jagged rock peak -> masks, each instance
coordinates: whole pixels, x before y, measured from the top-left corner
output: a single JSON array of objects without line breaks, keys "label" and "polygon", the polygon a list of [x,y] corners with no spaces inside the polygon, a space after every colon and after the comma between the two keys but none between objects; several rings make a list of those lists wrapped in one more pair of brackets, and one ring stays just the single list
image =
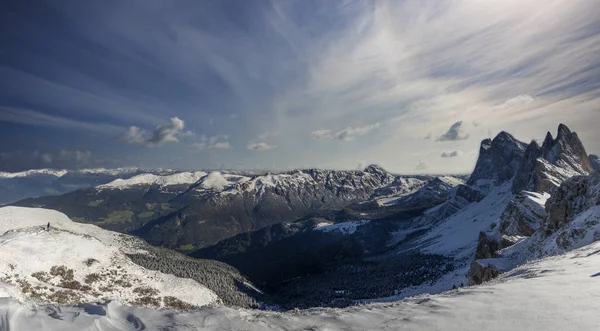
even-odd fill
[{"label": "jagged rock peak", "polygon": [[388,173],[384,168],[380,166],[375,164],[370,164],[372,165],[368,165],[363,171],[365,172],[377,174],[386,174]]},{"label": "jagged rock peak", "polygon": [[523,158],[526,144],[518,140],[513,136],[503,130],[493,140],[487,139],[483,140],[481,144],[479,155],[475,168],[467,183],[469,185],[475,185],[483,181],[491,181],[497,184],[510,179],[514,176]]},{"label": "jagged rock peak", "polygon": [[571,130],[564,124],[560,123],[558,127],[558,131],[557,140],[559,140],[569,136],[572,134]]},{"label": "jagged rock peak", "polygon": [[593,167],[590,159],[585,150],[583,144],[575,132],[573,132],[564,124],[558,125],[558,133],[555,140],[550,132],[547,133],[541,148],[536,144],[531,143],[526,149],[524,163],[520,165],[513,186],[513,192],[517,193],[523,190],[542,192],[547,192],[557,186],[564,180],[574,175],[585,175],[593,171]]},{"label": "jagged rock peak", "polygon": [[551,163],[563,166],[568,166],[583,174],[589,173],[593,171],[588,155],[581,141],[576,133],[571,131],[567,126],[561,123],[558,127],[558,133],[556,139],[550,141],[547,136],[542,147],[542,156]]},{"label": "jagged rock peak", "polygon": [[514,143],[515,147],[523,143],[519,141],[513,136],[505,131],[502,131],[496,135],[492,141],[492,144],[497,144],[509,142],[507,143]]}]

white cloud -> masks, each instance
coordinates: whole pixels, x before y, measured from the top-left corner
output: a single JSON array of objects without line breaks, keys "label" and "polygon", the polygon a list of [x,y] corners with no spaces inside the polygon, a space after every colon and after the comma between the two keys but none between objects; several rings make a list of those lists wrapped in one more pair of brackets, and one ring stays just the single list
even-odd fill
[{"label": "white cloud", "polygon": [[510,111],[521,110],[526,108],[532,104],[535,100],[534,98],[528,95],[523,94],[507,100],[503,103],[494,107],[493,106],[493,110],[500,111]]},{"label": "white cloud", "polygon": [[331,130],[318,130],[314,131],[310,134],[313,139],[336,139],[344,141],[353,141],[356,137],[368,134],[370,132],[377,129],[381,126],[379,122],[374,124],[360,127],[349,127],[333,134]]},{"label": "white cloud", "polygon": [[147,147],[153,147],[160,146],[166,143],[174,143],[179,142],[179,136],[188,137],[194,134],[190,131],[183,131],[185,125],[184,121],[176,117],[172,117],[169,122],[156,127],[153,132],[149,133],[135,126],[131,126],[123,133],[119,139],[119,141],[132,144],[138,144]]},{"label": "white cloud", "polygon": [[322,130],[318,130],[311,132],[310,136],[314,139],[332,139],[333,137],[331,130],[327,130],[321,129]]},{"label": "white cloud", "polygon": [[273,145],[269,145],[268,143],[262,142],[252,143],[252,142],[247,145],[247,149],[249,150],[262,151],[272,149],[278,146]]},{"label": "white cloud", "polygon": [[467,134],[462,133],[463,121],[459,121],[455,123],[448,129],[448,131],[443,134],[436,139],[436,141],[452,141],[465,140],[469,138],[469,135]]},{"label": "white cloud", "polygon": [[217,142],[211,145],[210,146],[211,149],[227,149],[231,148],[231,145],[226,141],[222,142]]}]

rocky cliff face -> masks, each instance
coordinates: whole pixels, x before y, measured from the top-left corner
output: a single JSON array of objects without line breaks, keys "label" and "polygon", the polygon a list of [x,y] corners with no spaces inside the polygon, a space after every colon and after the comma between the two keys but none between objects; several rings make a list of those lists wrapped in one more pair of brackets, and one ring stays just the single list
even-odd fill
[{"label": "rocky cliff face", "polygon": [[[576,133],[570,131],[565,125],[560,124],[556,139],[548,132],[541,147],[534,140],[526,147],[521,158],[518,157],[519,143],[507,144],[510,140],[502,133],[502,140],[515,157],[510,159],[512,164],[518,163],[512,182],[512,193],[514,197],[507,205],[500,218],[500,226],[491,230],[479,238],[477,249],[470,272],[472,282],[479,283],[497,275],[499,271],[488,264],[477,262],[481,259],[494,259],[498,253],[494,250],[503,249],[526,237],[536,237],[540,232],[550,233],[562,228],[583,211],[598,203],[591,195],[595,194],[589,187],[595,186],[586,175],[593,171],[593,159],[589,157]],[[480,158],[472,179],[473,184],[484,178],[492,179],[505,178],[509,177],[508,158],[499,157],[510,153],[492,153],[491,142],[483,141]],[[495,164],[489,160],[499,161],[499,166],[494,168]],[[481,252],[489,252],[482,256]]]},{"label": "rocky cliff face", "polygon": [[526,149],[524,161],[521,163],[513,184],[513,192],[517,193],[523,190],[541,192],[547,192],[559,186],[561,182],[573,176],[580,175],[587,175],[593,171],[592,164],[586,151],[582,143],[576,133],[570,131],[564,124],[560,124],[558,128],[558,134],[555,140],[549,131],[542,145],[538,146],[536,142],[532,142]]},{"label": "rocky cliff face", "polygon": [[499,230],[502,235],[513,236],[531,236],[535,231],[539,229],[546,216],[544,205],[550,195],[546,193],[540,193],[523,191],[515,195],[514,199],[510,201],[505,210],[501,216],[500,226]]},{"label": "rocky cliff face", "polygon": [[599,170],[600,168],[600,157],[597,155],[589,155],[590,164],[593,170]]},{"label": "rocky cliff face", "polygon": [[511,135],[505,132],[500,132],[493,140],[487,139],[482,141],[480,148],[479,156],[474,170],[467,183],[469,185],[475,185],[479,186],[491,182],[497,184],[511,179],[515,174],[523,160],[526,145],[516,139]]},{"label": "rocky cliff face", "polygon": [[600,205],[600,172],[598,171],[589,176],[578,176],[569,179],[556,189],[546,203],[546,211],[548,215],[546,222],[547,229],[554,231],[573,221],[574,217],[584,211],[594,206]]}]

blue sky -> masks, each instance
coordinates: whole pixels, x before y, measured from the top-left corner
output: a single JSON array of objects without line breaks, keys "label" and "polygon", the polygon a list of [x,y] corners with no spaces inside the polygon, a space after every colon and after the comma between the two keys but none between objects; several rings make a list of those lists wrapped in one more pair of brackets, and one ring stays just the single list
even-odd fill
[{"label": "blue sky", "polygon": [[511,0],[397,1],[219,0],[167,1],[151,0],[105,1],[8,1],[0,3],[0,139],[0,170],[13,171],[43,167],[68,168],[129,166],[186,168],[285,169],[307,167],[355,169],[375,162],[394,172],[469,172],[474,165],[480,141],[505,129],[523,140],[539,139],[563,122],[579,133],[590,153],[600,153],[600,18],[600,2],[584,0],[522,1]]}]

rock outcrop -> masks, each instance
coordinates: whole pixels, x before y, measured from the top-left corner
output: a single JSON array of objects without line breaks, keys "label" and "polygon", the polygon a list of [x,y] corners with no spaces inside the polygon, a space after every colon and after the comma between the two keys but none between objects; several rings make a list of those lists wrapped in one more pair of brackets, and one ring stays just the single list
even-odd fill
[{"label": "rock outcrop", "polygon": [[475,285],[480,284],[496,277],[500,274],[498,271],[491,267],[482,265],[478,260],[485,259],[496,258],[500,256],[496,253],[500,248],[500,243],[496,240],[488,236],[483,232],[480,232],[478,239],[477,247],[473,261],[471,264],[469,274],[470,282]]},{"label": "rock outcrop", "polygon": [[598,155],[594,155],[590,154],[589,156],[590,164],[593,170],[599,170],[600,168],[600,158]]},{"label": "rock outcrop", "polygon": [[481,186],[490,183],[497,184],[504,182],[513,178],[523,160],[525,151],[526,145],[516,139],[511,135],[503,131],[496,136],[493,140],[487,139],[482,141],[480,148],[479,155],[475,168],[467,183],[469,185]]},{"label": "rock outcrop", "polygon": [[572,221],[576,215],[594,206],[600,205],[600,172],[598,171],[589,176],[579,176],[571,178],[558,187],[553,193],[546,203],[546,211],[548,215],[546,226],[551,231],[557,230]]},{"label": "rock outcrop", "polygon": [[548,192],[559,186],[561,182],[573,176],[580,175],[587,175],[593,171],[592,163],[581,141],[575,132],[571,132],[566,125],[560,124],[558,128],[558,134],[555,140],[550,132],[548,132],[541,147],[534,141],[529,144],[525,152],[523,163],[520,164],[513,185],[513,192],[518,193],[523,190],[539,192]]},{"label": "rock outcrop", "polygon": [[545,201],[550,195],[523,191],[516,195],[514,199],[510,202],[501,216],[500,229],[501,234],[509,236],[531,236],[535,231],[539,229],[546,216],[544,205]]}]

